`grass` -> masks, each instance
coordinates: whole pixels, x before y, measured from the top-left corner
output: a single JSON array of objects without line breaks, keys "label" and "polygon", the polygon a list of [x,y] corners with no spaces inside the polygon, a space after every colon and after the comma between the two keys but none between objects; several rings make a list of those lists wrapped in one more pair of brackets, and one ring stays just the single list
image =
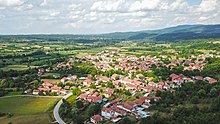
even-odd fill
[{"label": "grass", "polygon": [[7,94],[5,95],[8,96],[21,95],[22,95],[22,91],[18,91],[16,92],[10,92]]},{"label": "grass", "polygon": [[60,79],[42,79],[42,81],[47,81],[53,84],[58,84],[60,81]]},{"label": "grass", "polygon": [[0,98],[0,112],[9,113],[13,114],[14,115],[10,118],[5,117],[0,119],[0,122],[4,124],[5,123],[9,123],[9,122],[21,124],[35,123],[38,124],[50,123],[51,120],[48,114],[48,111],[52,110],[52,109],[55,104],[59,99],[57,98],[47,98],[29,97],[25,96],[27,97],[14,97]]},{"label": "grass", "polygon": [[66,100],[70,103],[73,104],[76,104],[74,103],[78,100],[76,100],[76,96],[73,95],[71,96]]},{"label": "grass", "polygon": [[[27,70],[29,67],[26,65],[8,65],[8,66],[1,68],[1,69],[5,71],[14,70],[20,71],[23,70]],[[37,66],[30,66],[30,68],[37,68]]]}]

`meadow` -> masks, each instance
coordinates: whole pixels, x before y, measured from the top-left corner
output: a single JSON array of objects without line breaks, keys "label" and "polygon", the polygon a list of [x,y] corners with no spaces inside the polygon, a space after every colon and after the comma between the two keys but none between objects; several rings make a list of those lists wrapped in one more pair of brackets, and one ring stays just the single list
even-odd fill
[{"label": "meadow", "polygon": [[50,115],[53,108],[53,107],[59,99],[60,98],[55,98],[31,97],[27,97],[29,96],[23,97],[19,96],[15,96],[13,97],[6,97],[0,98],[0,112],[13,114],[12,115],[12,117],[5,116],[0,118],[0,120],[1,124],[7,124],[11,122],[13,124],[30,124],[28,123],[45,124],[50,123],[52,120],[52,115]]}]

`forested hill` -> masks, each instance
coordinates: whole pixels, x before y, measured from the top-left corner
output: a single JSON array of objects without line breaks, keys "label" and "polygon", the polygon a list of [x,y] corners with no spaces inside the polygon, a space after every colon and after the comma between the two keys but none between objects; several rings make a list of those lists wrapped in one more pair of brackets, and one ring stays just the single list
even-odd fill
[{"label": "forested hill", "polygon": [[200,39],[216,38],[220,38],[220,25],[179,25],[181,26],[172,27],[158,30],[148,31],[143,31],[135,35],[129,37],[128,39],[133,40],[139,40],[148,39],[158,41],[170,41],[183,40]]},{"label": "forested hill", "polygon": [[65,41],[84,42],[82,43],[89,42],[87,43],[94,42],[98,42],[96,41],[104,42],[102,41],[108,42],[126,40],[140,40],[161,41],[178,41],[182,40],[203,39],[210,39],[220,38],[220,24],[215,24],[217,25],[180,25],[175,27],[171,27],[157,30],[150,30],[131,32],[117,32],[104,34],[84,35],[61,34],[55,34],[27,35],[0,35],[0,40],[13,39],[25,39],[53,41]]}]

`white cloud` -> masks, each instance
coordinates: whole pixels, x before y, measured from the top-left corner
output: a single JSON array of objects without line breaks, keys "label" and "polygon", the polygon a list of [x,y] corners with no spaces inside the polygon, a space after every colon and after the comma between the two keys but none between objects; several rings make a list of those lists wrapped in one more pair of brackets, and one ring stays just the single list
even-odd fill
[{"label": "white cloud", "polygon": [[22,0],[0,0],[0,6],[8,7],[15,6],[19,6],[23,4],[25,2]]},{"label": "white cloud", "polygon": [[42,6],[46,6],[48,4],[49,0],[43,0],[43,2],[39,5]]},{"label": "white cloud", "polygon": [[202,1],[197,9],[197,12],[207,12],[215,10],[220,1],[218,0],[202,0]]},{"label": "white cloud", "polygon": [[90,9],[93,11],[116,11],[120,9],[120,6],[121,8],[124,3],[125,5],[125,0],[117,0],[115,1],[98,1],[94,3],[93,4]]},{"label": "white cloud", "polygon": [[144,0],[140,1],[137,1],[132,4],[131,5],[129,9],[131,11],[135,11],[146,10],[150,10],[157,9],[160,3],[160,0]]},{"label": "white cloud", "polygon": [[33,6],[32,4],[24,4],[24,5],[17,7],[16,10],[21,11],[30,10],[34,7]]},{"label": "white cloud", "polygon": [[210,18],[206,17],[203,16],[199,18],[200,21],[204,21]]},{"label": "white cloud", "polygon": [[[16,27],[18,27],[25,22],[25,24],[34,23],[28,28],[26,28],[25,32],[45,31],[46,32],[77,33],[82,33],[86,32],[95,33],[118,31],[124,31],[135,30],[150,29],[161,28],[172,25],[172,26],[182,24],[193,24],[198,23],[205,24],[220,23],[220,0],[201,0],[201,3],[192,3],[185,0],[71,0],[4,0],[0,0],[0,33],[1,33],[6,31],[10,33],[13,29],[17,31]],[[7,28],[6,25],[10,25],[10,29]],[[21,33],[24,29],[20,29]],[[71,30],[76,29],[78,30]]]},{"label": "white cloud", "polygon": [[181,23],[186,21],[188,19],[185,17],[177,17],[172,21],[175,22],[180,23],[181,21]]},{"label": "white cloud", "polygon": [[60,14],[60,12],[58,11],[56,12],[52,12],[51,11],[50,16],[56,16]]}]

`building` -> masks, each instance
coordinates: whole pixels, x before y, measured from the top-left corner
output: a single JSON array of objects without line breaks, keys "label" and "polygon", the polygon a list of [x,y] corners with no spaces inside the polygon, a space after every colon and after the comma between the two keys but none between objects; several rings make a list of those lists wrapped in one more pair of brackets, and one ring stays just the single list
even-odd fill
[{"label": "building", "polygon": [[97,124],[101,122],[102,120],[102,116],[101,116],[98,114],[93,116],[90,118],[90,120],[93,124]]}]

